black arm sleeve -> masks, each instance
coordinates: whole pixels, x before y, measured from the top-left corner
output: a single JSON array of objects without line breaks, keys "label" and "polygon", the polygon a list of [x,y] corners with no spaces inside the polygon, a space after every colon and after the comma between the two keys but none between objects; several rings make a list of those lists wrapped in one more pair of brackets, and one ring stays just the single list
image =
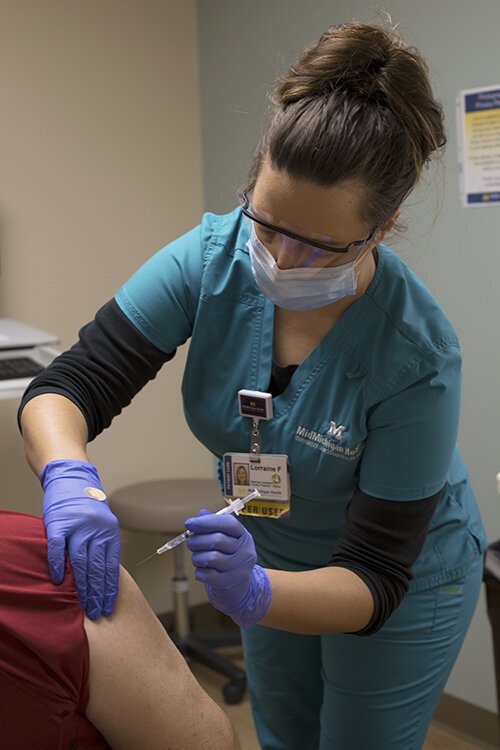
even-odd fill
[{"label": "black arm sleeve", "polygon": [[176,352],[165,353],[152,344],[127,318],[113,298],[97,312],[95,319],[80,330],[78,343],[60,355],[30,383],[22,398],[18,413],[18,424],[21,429],[21,413],[27,402],[36,396],[46,393],[54,393],[65,396],[79,408],[87,421],[89,442],[102,432],[149,380],[155,377],[163,363],[173,358]]},{"label": "black arm sleeve", "polygon": [[381,628],[393,611],[398,607],[407,591],[413,575],[412,568],[423,546],[431,520],[439,500],[441,492],[427,498],[411,501],[389,501],[370,496],[357,489],[347,509],[347,517],[343,533],[327,565],[343,567],[351,570],[363,580],[371,591],[375,605],[372,620],[355,635],[371,635]]}]

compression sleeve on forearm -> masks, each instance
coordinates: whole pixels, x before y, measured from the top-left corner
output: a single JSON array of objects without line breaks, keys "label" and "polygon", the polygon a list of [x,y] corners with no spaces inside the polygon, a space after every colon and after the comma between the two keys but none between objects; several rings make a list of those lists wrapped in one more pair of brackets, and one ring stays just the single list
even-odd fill
[{"label": "compression sleeve on forearm", "polygon": [[413,575],[412,568],[423,546],[433,514],[438,503],[441,491],[425,499],[409,501],[396,501],[379,499],[366,494],[358,489],[355,493],[347,509],[347,516],[343,533],[327,565],[347,568],[354,572],[366,583],[374,599],[374,613],[369,623],[355,635],[370,635],[379,630],[394,610],[398,607],[407,591]]},{"label": "compression sleeve on forearm", "polygon": [[154,378],[164,363],[174,357],[176,351],[165,353],[152,344],[127,318],[113,298],[100,308],[93,321],[84,326],[79,333],[79,341],[58,357],[30,383],[23,396],[18,412],[18,422],[21,429],[21,413],[27,402],[39,394],[54,393],[67,397],[80,409],[87,422],[89,442],[102,432],[149,380]]}]

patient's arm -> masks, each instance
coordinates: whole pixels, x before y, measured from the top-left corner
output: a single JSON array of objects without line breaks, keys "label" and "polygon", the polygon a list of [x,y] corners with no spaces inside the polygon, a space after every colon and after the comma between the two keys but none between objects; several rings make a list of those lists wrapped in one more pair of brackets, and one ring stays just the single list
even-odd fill
[{"label": "patient's arm", "polygon": [[113,614],[93,621],[85,617],[84,625],[89,644],[90,656],[89,699],[86,715],[99,730],[114,750],[237,750],[239,746],[227,716],[202,689],[191,673],[184,660],[157,619],[131,576],[121,567],[117,604]]}]

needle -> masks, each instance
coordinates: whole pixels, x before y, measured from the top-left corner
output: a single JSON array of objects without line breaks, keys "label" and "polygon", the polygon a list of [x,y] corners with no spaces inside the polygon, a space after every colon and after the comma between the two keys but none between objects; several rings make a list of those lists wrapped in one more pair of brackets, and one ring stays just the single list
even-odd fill
[{"label": "needle", "polygon": [[150,560],[154,557],[156,557],[158,553],[156,551],[155,553],[149,556],[137,564],[136,567],[138,567],[146,562]]},{"label": "needle", "polygon": [[[261,496],[258,490],[254,489],[243,498],[236,498],[230,502],[215,514],[217,515],[235,513],[237,516],[247,502],[253,499],[261,497]],[[186,530],[169,541],[161,547],[154,553],[137,564],[136,568],[156,556],[160,555],[184,542],[191,536],[193,532]]]}]

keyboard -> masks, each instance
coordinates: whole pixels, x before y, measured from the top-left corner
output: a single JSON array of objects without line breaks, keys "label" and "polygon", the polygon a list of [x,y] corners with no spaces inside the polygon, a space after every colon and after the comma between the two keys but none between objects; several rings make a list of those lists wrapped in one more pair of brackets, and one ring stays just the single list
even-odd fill
[{"label": "keyboard", "polygon": [[14,357],[16,358],[0,359],[0,380],[9,380],[22,378],[33,377],[42,372],[44,368],[37,362],[27,357]]}]

